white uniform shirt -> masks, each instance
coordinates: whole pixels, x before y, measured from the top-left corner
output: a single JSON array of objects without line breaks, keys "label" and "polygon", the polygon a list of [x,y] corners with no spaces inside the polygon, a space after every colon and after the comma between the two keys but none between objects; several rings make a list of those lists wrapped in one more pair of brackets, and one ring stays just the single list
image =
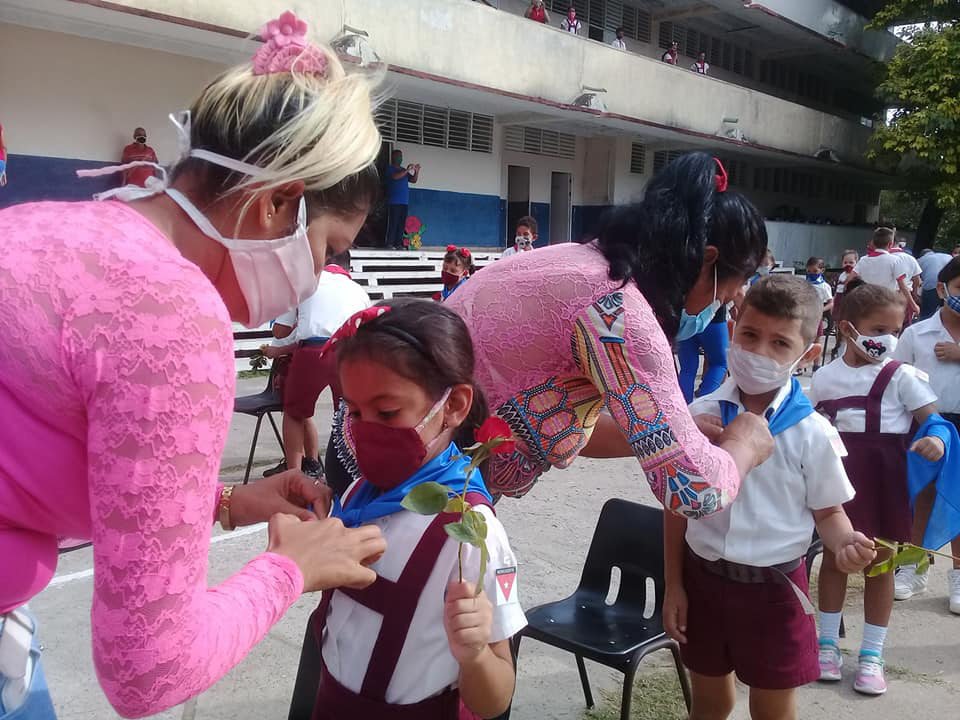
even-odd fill
[{"label": "white uniform shirt", "polygon": [[[419,702],[457,684],[460,667],[451,653],[443,621],[444,596],[447,586],[459,579],[457,542],[448,537],[422,593],[405,641],[397,666],[386,693],[386,702],[394,704]],[[325,664],[336,680],[352,692],[359,692],[381,627],[382,616],[338,592],[332,600],[327,618],[322,653]],[[488,527],[487,546],[490,557],[484,580],[484,590],[493,607],[491,643],[507,639],[526,626],[526,619],[519,600],[516,573],[517,561],[511,549],[503,526],[489,508],[479,505],[478,510],[484,514]],[[397,580],[426,528],[435,517],[402,511],[370,522],[380,528],[387,543],[386,553],[370,567],[379,575],[390,581]],[[464,580],[474,583],[479,575],[480,550],[466,543],[463,547]],[[510,580],[505,591],[503,582],[508,576]]]},{"label": "white uniform shirt", "polygon": [[[937,397],[926,381],[924,374],[910,365],[901,365],[893,375],[881,401],[880,433],[909,434],[913,421],[913,411],[936,401]],[[820,401],[854,397],[867,396],[882,369],[891,359],[857,368],[851,367],[840,357],[815,372],[808,396],[815,407]],[[866,410],[858,408],[847,408],[838,410],[835,426],[839,432],[865,432]]]},{"label": "white uniform shirt", "polygon": [[561,29],[570,33],[579,35],[582,25],[579,19],[574,20],[572,23],[569,21],[568,17],[564,17],[561,23]]},{"label": "white uniform shirt", "polygon": [[510,256],[519,253],[515,246],[510,246],[501,254],[501,258]]},{"label": "white uniform shirt", "polygon": [[846,271],[842,271],[838,277],[836,289],[836,295],[841,295],[845,290],[846,284],[850,275]]},{"label": "white uniform shirt", "polygon": [[877,255],[861,257],[855,267],[855,271],[865,282],[885,287],[895,292],[899,292],[898,279],[906,275],[900,259],[895,254],[891,254],[884,250],[876,250]]},{"label": "white uniform shirt", "polygon": [[[831,424],[817,413],[813,413],[776,436],[773,454],[744,478],[739,495],[726,511],[687,522],[686,538],[689,547],[699,556],[708,560],[722,559],[742,564],[763,567],[789,562],[803,556],[810,544],[815,524],[812,511],[843,504],[853,498],[854,492],[841,462],[842,443]],[[691,414],[721,415],[719,400],[735,402],[744,413],[738,386],[729,378],[717,391],[694,401],[690,407]],[[789,393],[789,382],[776,396],[767,412],[778,409]]]},{"label": "white uniform shirt", "polygon": [[625,41],[621,39],[615,39],[611,42],[611,46],[617,49],[622,50],[626,50],[627,48]]},{"label": "white uniform shirt", "polygon": [[934,349],[938,342],[956,342],[944,326],[941,317],[942,310],[931,317],[908,327],[901,337],[894,354],[894,358],[911,364],[929,376],[929,384],[936,395],[938,412],[960,413],[960,363],[956,362],[937,360]]},{"label": "white uniform shirt", "polygon": [[300,341],[316,337],[331,337],[351,315],[370,306],[370,301],[363,287],[345,275],[326,271],[320,275],[316,292],[297,307],[296,340]]},{"label": "white uniform shirt", "polygon": [[900,262],[902,274],[904,275],[908,285],[912,287],[913,279],[922,276],[922,269],[919,263],[915,257],[906,251],[900,250],[900,251],[890,253]]},{"label": "white uniform shirt", "polygon": [[824,305],[834,298],[829,284],[825,281],[820,283],[811,283],[819,297],[822,305]]},{"label": "white uniform shirt", "polygon": [[[295,328],[297,321],[297,309],[295,308],[275,319],[274,324],[284,325],[291,328]],[[270,344],[275,347],[281,347],[295,343],[297,340],[296,332],[294,329],[290,334],[283,338],[273,338]]]},{"label": "white uniform shirt", "polygon": [[691,64],[690,69],[691,70],[700,74],[708,74],[710,67],[709,63],[705,62],[701,63],[698,61]]}]

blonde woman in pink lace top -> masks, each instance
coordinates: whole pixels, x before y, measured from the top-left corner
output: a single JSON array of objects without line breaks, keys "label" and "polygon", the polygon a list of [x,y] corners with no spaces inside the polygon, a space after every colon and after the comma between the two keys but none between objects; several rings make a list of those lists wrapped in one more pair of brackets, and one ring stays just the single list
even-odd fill
[{"label": "blonde woman in pink lace top", "polygon": [[[260,32],[267,40],[252,63],[229,71],[212,83],[192,106],[191,152],[174,168],[169,188],[118,194],[131,202],[44,203],[16,206],[0,212],[0,410],[6,434],[0,446],[0,623],[33,626],[32,618],[19,608],[46,585],[55,570],[58,535],[92,539],[94,555],[92,626],[94,662],[102,688],[119,713],[131,717],[157,713],[202,692],[240,661],[303,592],[342,585],[363,586],[375,579],[365,564],[385,549],[376,528],[345,530],[338,520],[317,520],[305,506],[313,501],[322,514],[325,493],[294,472],[227,492],[216,481],[235,396],[231,319],[256,327],[312,292],[328,246],[335,253],[350,245],[379,187],[370,167],[381,143],[372,118],[369,81],[346,73],[332,53],[306,43],[304,24],[288,13]],[[215,517],[228,528],[270,519],[268,549],[221,585],[207,587],[207,547]],[[26,682],[30,707],[0,706],[0,718],[23,711],[33,719],[53,716],[37,667],[22,678],[0,674],[0,687]]]},{"label": "blonde woman in pink lace top", "polygon": [[727,303],[755,270],[767,247],[763,218],[743,196],[727,189],[724,169],[710,157],[699,152],[679,158],[652,180],[641,203],[615,210],[597,241],[585,245],[563,244],[512,257],[485,268],[446,302],[465,319],[474,340],[478,379],[493,411],[508,422],[519,440],[514,454],[494,456],[488,482],[491,493],[520,497],[551,467],[566,468],[580,454],[592,457],[636,456],[656,497],[671,511],[695,518],[724,509],[737,494],[742,476],[772,452],[772,439],[762,419],[743,414],[721,434],[706,424],[704,428],[720,446],[713,445],[691,418],[678,385],[670,342],[679,330],[688,335],[710,320],[719,304]]}]

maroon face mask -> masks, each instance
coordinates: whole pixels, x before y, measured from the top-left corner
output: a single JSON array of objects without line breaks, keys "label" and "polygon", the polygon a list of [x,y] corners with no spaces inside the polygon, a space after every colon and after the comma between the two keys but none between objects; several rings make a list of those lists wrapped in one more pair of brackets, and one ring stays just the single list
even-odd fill
[{"label": "maroon face mask", "polygon": [[442,282],[445,287],[450,287],[456,285],[462,278],[462,276],[444,270],[441,273],[441,278]]},{"label": "maroon face mask", "polygon": [[417,472],[422,465],[429,449],[442,435],[438,436],[425,445],[419,433],[443,407],[450,394],[449,388],[415,428],[397,428],[374,422],[350,419],[351,433],[354,440],[358,465],[364,478],[378,489],[389,490],[402,484]]}]

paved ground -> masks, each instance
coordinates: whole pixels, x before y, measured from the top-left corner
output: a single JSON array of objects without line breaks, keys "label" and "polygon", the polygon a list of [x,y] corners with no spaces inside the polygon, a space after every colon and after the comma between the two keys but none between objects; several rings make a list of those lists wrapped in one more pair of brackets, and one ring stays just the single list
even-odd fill
[{"label": "paved ground", "polygon": [[[600,508],[608,497],[623,497],[653,503],[635,461],[578,461],[566,471],[553,471],[525,498],[498,504],[498,513],[508,530],[521,565],[519,592],[526,607],[567,595],[576,584]],[[836,686],[812,686],[800,691],[801,718],[814,720],[932,718],[960,718],[960,618],[946,612],[944,563],[933,567],[932,590],[926,596],[897,605],[888,641],[887,663],[890,692],[883,698],[862,698],[851,691],[852,675]],[[100,691],[92,669],[89,620],[91,555],[87,549],[63,557],[54,583],[32,603],[43,625],[47,670],[60,720],[116,718]],[[285,718],[306,620],[318,598],[309,596],[301,599],[248,658],[199,699],[196,717],[206,720],[236,718]],[[583,718],[583,701],[572,656],[526,640],[521,650],[514,719]],[[210,581],[220,582],[266,546],[266,532],[261,528],[224,535],[216,531],[210,554]],[[254,423],[236,415],[223,462],[225,481],[241,478]],[[849,638],[843,646],[855,653],[862,626],[861,596],[853,593],[846,617]],[[256,455],[261,469],[279,459],[276,444],[268,425]],[[587,663],[596,688],[615,688],[617,679],[610,672]],[[240,381],[241,392],[256,392],[262,388],[263,379]],[[155,717],[167,719],[180,718],[184,712],[179,708]],[[734,716],[738,720],[748,717],[745,702],[741,702]],[[329,418],[329,403],[319,409],[318,417]],[[662,667],[655,659],[649,666]]]}]

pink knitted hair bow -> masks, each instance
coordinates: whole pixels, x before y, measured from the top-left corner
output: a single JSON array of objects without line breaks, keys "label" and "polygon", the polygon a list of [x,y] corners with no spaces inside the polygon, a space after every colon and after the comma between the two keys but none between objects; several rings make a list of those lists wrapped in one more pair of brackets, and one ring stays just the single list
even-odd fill
[{"label": "pink knitted hair bow", "polygon": [[306,39],[307,23],[288,10],[275,20],[270,21],[261,29],[260,34],[265,42],[257,51],[253,59],[253,71],[255,75],[265,75],[283,72],[294,72],[315,74],[322,76],[326,73],[328,62],[326,54]]}]

